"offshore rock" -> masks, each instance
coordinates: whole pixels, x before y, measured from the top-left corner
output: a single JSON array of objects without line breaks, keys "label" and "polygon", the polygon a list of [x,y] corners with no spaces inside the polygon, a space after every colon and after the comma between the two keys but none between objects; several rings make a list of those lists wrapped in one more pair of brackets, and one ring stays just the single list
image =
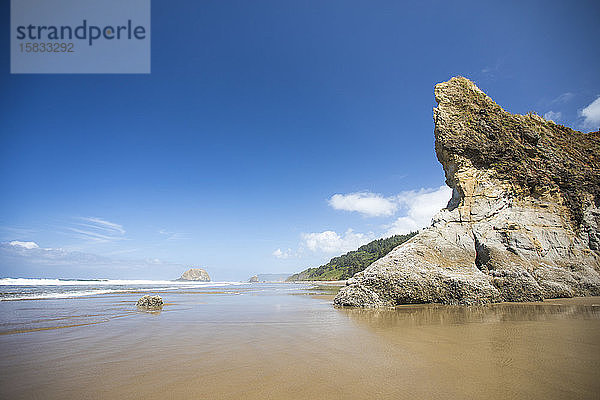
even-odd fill
[{"label": "offshore rock", "polygon": [[208,282],[211,280],[209,275],[208,274],[204,269],[198,268],[191,268],[182,274],[178,281],[199,281]]},{"label": "offshore rock", "polygon": [[154,296],[146,295],[142,297],[137,301],[137,306],[141,308],[153,309],[157,309],[162,307],[163,305],[163,301],[161,297],[159,296]]},{"label": "offshore rock", "polygon": [[255,275],[250,278],[249,278],[248,282],[251,283],[258,283],[259,281],[258,275]]},{"label": "offshore rock", "polygon": [[333,300],[336,305],[367,307],[393,306],[410,303],[434,303],[470,305],[506,301],[538,301],[547,298],[600,295],[600,132],[580,133],[546,120],[534,114],[514,115],[506,112],[469,80],[459,77],[435,86],[435,94],[438,107],[434,109],[436,154],[444,169],[447,183],[454,191],[446,208],[435,215],[431,226],[354,276]]}]

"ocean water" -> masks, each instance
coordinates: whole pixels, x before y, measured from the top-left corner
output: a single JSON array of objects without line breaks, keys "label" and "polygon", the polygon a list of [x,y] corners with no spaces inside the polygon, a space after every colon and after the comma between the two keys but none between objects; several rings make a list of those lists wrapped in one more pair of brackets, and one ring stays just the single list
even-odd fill
[{"label": "ocean water", "polygon": [[164,291],[168,291],[197,288],[217,288],[244,285],[240,282],[190,282],[159,280],[122,280],[100,279],[41,279],[19,278],[1,278],[0,283],[0,301],[17,300],[33,300],[70,298],[118,293],[132,293]]},{"label": "ocean water", "polygon": [[[332,399],[481,399],[593,399],[600,393],[600,297],[549,300],[537,303],[506,303],[478,307],[411,305],[379,310],[335,308],[332,303],[336,288],[299,284],[196,283],[161,281],[3,281],[0,287],[5,296],[0,306],[0,399]],[[136,308],[136,302],[143,294],[159,294],[165,302],[161,310],[148,311]]]}]

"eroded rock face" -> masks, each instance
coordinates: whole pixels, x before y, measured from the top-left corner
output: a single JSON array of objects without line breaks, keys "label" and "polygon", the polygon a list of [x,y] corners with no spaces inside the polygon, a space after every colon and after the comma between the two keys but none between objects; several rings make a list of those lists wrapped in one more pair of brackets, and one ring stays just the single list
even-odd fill
[{"label": "eroded rock face", "polygon": [[464,78],[454,78],[435,87],[438,108],[434,109],[436,152],[445,172],[446,182],[454,191],[447,208],[437,214],[431,226],[354,276],[335,298],[335,304],[366,307],[390,306],[409,303],[480,304],[503,301],[535,301],[547,298],[600,295],[600,132],[584,134],[555,124],[536,115],[513,115],[503,110],[470,81]]},{"label": "eroded rock face", "polygon": [[211,280],[209,275],[208,274],[204,269],[198,268],[192,268],[183,273],[182,276],[177,280],[184,281],[202,281],[207,282]]},{"label": "eroded rock face", "polygon": [[146,295],[142,297],[137,301],[137,306],[141,308],[150,309],[158,309],[162,307],[163,305],[163,301],[161,297],[157,296]]}]

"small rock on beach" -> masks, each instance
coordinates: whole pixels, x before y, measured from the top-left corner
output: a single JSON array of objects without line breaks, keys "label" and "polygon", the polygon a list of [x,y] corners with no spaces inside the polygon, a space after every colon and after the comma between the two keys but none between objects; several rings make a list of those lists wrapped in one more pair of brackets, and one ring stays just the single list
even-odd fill
[{"label": "small rock on beach", "polygon": [[146,295],[142,297],[137,301],[137,306],[143,308],[154,309],[162,307],[164,303],[163,302],[162,298],[159,296],[154,296]]}]

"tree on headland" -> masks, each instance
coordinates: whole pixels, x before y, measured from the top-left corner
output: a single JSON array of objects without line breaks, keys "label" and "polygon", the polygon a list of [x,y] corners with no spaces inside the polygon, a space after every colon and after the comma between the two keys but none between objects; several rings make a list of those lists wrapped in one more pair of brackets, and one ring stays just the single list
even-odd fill
[{"label": "tree on headland", "polygon": [[313,280],[342,280],[350,278],[355,274],[364,270],[372,263],[387,254],[396,247],[413,237],[418,232],[412,232],[405,235],[396,235],[386,238],[375,240],[343,255],[331,259],[328,263],[316,268],[309,268],[299,273],[290,276],[286,281]]}]

